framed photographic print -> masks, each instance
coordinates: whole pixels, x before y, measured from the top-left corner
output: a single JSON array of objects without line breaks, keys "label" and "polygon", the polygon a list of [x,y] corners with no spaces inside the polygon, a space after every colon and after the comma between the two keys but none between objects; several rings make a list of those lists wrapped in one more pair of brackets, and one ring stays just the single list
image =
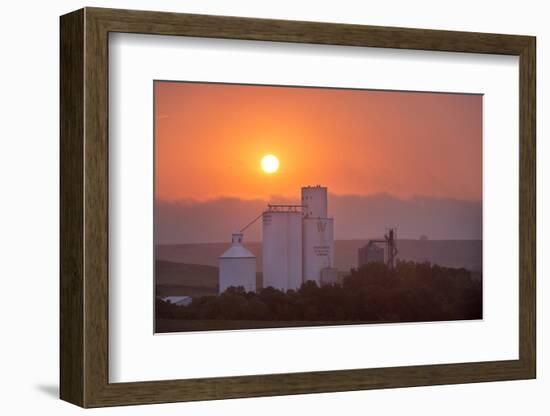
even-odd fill
[{"label": "framed photographic print", "polygon": [[524,379],[536,377],[535,281],[535,37],[90,8],[61,16],[61,399],[88,407]]}]

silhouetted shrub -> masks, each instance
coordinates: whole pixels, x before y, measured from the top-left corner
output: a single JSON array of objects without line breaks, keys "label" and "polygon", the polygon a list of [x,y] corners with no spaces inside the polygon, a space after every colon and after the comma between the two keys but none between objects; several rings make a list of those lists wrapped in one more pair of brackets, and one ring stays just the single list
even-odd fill
[{"label": "silhouetted shrub", "polygon": [[430,264],[398,261],[394,269],[389,269],[384,263],[370,263],[358,269],[352,269],[340,284],[333,284],[319,287],[314,281],[307,281],[297,290],[290,290],[285,293],[272,287],[264,288],[257,293],[247,292],[241,287],[229,287],[222,295],[197,297],[187,306],[178,306],[156,299],[156,318],[179,319],[209,319],[271,321],[344,321],[389,322],[457,320],[482,318],[482,289],[481,280],[473,279],[467,269],[448,268]]}]

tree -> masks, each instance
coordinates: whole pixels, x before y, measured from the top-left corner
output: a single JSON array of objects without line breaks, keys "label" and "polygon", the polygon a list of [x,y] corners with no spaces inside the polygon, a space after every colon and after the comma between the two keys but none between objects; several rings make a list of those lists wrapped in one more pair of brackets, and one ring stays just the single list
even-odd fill
[{"label": "tree", "polygon": [[461,268],[449,268],[431,264],[427,262],[419,263],[399,260],[393,270],[382,263],[369,263],[358,269],[353,269],[343,280],[342,284],[332,284],[319,287],[315,281],[305,281],[298,290],[282,291],[269,286],[257,292],[246,292],[243,287],[229,287],[222,295],[195,297],[189,306],[172,305],[157,298],[155,306],[157,317],[169,319],[210,319],[270,321],[330,321],[397,322],[452,320],[467,319],[480,319],[482,315],[482,281],[474,279],[468,270]]}]

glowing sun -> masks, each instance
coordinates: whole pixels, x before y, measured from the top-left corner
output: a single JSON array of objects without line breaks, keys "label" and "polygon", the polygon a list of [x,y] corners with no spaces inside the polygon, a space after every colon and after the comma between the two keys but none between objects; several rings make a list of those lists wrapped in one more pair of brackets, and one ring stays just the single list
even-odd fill
[{"label": "glowing sun", "polygon": [[263,157],[261,161],[261,167],[264,172],[269,174],[273,174],[274,173],[278,170],[279,166],[279,161],[278,159],[275,155],[269,154]]}]

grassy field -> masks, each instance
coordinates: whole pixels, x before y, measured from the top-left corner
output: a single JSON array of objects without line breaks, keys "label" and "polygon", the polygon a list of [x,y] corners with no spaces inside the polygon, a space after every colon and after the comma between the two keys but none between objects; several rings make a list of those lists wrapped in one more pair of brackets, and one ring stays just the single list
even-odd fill
[{"label": "grassy field", "polygon": [[217,294],[218,290],[218,268],[213,266],[193,264],[187,264],[168,261],[157,260],[155,264],[156,295],[161,297],[168,296],[200,296]]},{"label": "grassy field", "polygon": [[[180,263],[172,261],[156,260],[155,264],[156,296],[164,297],[167,296],[197,296],[214,295],[218,294],[218,267],[206,265]],[[262,289],[262,272],[256,272],[256,285],[258,289]]]},{"label": "grassy field", "polygon": [[163,285],[185,285],[195,287],[203,287],[216,288],[218,281],[218,268],[213,266],[198,264],[188,264],[169,261],[157,260],[155,264],[155,272],[156,284]]},{"label": "grassy field", "polygon": [[224,330],[274,328],[303,327],[334,325],[365,324],[373,322],[349,321],[255,321],[233,320],[192,320],[170,319],[157,319],[155,331],[157,333],[184,332],[195,331]]}]

